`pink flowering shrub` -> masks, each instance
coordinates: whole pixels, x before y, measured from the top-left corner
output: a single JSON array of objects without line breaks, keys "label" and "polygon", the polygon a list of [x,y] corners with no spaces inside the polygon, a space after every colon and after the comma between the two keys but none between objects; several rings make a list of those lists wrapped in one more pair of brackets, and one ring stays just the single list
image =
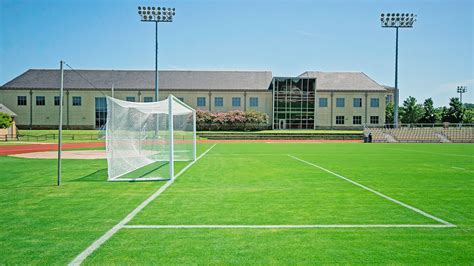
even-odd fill
[{"label": "pink flowering shrub", "polygon": [[245,112],[237,110],[228,112],[220,112],[214,113],[206,111],[197,110],[196,117],[198,130],[248,130],[265,129],[269,127],[269,119],[267,114],[254,111]]}]

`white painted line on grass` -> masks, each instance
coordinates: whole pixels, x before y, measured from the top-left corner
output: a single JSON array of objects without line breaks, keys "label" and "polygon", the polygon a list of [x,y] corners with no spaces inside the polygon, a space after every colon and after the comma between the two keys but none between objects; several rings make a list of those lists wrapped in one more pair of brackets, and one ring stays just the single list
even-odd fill
[{"label": "white painted line on grass", "polygon": [[465,170],[465,168],[457,167],[452,167],[450,168],[461,170]]},{"label": "white painted line on grass", "polygon": [[325,224],[317,224],[313,225],[126,225],[122,228],[129,229],[300,229],[323,228],[445,228],[456,227],[455,225],[437,224]]},{"label": "white painted line on grass", "polygon": [[395,203],[409,209],[422,215],[426,217],[434,220],[443,224],[451,227],[455,227],[455,225],[435,216],[432,215],[412,206],[392,198],[375,190],[365,186],[348,178],[333,172],[327,169],[307,161],[301,159],[291,155],[287,155],[290,157],[294,159],[302,162],[317,168],[333,175],[353,184],[373,193],[377,195]]},{"label": "white painted line on grass", "polygon": [[178,173],[175,178],[168,181],[154,193],[131,212],[127,216],[98,239],[94,242],[69,263],[69,265],[79,265],[91,254],[116,233],[126,225],[126,224],[152,201],[155,199],[162,193],[183,173],[195,163],[205,155],[213,148],[218,144],[214,144],[194,161],[189,164]]}]

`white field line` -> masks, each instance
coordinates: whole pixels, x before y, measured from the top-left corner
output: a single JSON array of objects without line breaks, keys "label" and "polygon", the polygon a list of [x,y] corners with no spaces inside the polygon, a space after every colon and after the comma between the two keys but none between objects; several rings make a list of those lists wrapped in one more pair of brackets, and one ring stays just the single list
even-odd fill
[{"label": "white field line", "polygon": [[418,213],[426,217],[434,220],[443,224],[447,226],[454,227],[455,227],[455,225],[435,216],[432,215],[412,206],[392,198],[375,190],[365,186],[352,180],[348,178],[333,172],[329,170],[317,165],[307,161],[301,159],[291,155],[287,155],[290,157],[294,159],[302,162],[317,168],[333,175],[353,184],[373,193],[379,196],[395,203],[406,208]]},{"label": "white field line", "polygon": [[317,224],[313,225],[126,225],[122,228],[129,229],[297,229],[320,228],[443,228],[456,227],[455,225],[437,224]]},{"label": "white field line", "polygon": [[305,142],[304,141],[298,142],[266,142],[264,143],[271,144],[321,144],[324,142],[320,141],[314,140],[316,141],[313,141],[309,142],[311,141]]},{"label": "white field line", "polygon": [[200,159],[205,155],[213,148],[218,144],[214,144],[194,161],[189,164],[178,173],[175,178],[168,181],[154,193],[131,212],[122,220],[94,242],[69,263],[69,265],[79,265],[91,254],[110,238],[127,224],[131,220],[143,209],[151,202],[155,199],[162,193],[170,186],[171,186],[176,179],[189,168]]}]

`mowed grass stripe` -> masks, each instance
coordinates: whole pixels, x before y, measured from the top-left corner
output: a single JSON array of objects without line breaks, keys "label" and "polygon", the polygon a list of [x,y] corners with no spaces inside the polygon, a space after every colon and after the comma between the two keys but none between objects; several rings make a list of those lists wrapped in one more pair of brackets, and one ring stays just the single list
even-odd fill
[{"label": "mowed grass stripe", "polygon": [[[396,205],[362,189],[322,171],[316,171],[280,153],[280,156],[254,156],[259,151],[264,154],[277,154],[281,149],[269,144],[259,144],[248,153],[253,156],[214,156],[225,151],[233,155],[232,151],[241,153],[251,146],[243,143],[239,145],[222,144],[192,169],[171,188],[148,206],[132,220],[129,224],[186,225],[204,225],[208,224],[235,225],[255,225],[288,224],[292,225],[309,224],[433,224],[437,222],[421,216],[401,206]],[[310,152],[306,146],[300,145],[297,150]]]},{"label": "mowed grass stripe", "polygon": [[136,264],[140,263],[162,265],[272,265],[359,264],[441,264],[470,265],[474,259],[474,249],[472,245],[472,235],[460,228],[451,228],[444,230],[437,228],[327,228],[320,230],[296,229],[191,229],[132,229],[124,228],[87,260],[84,265]]},{"label": "mowed grass stripe", "polygon": [[289,157],[307,164],[324,171],[344,180],[375,194],[381,197],[394,203],[404,207],[420,214],[443,224],[450,227],[454,227],[456,226],[444,220],[433,215],[427,213],[417,208],[399,201],[388,196],[373,189],[354,181],[344,176],[338,174],[332,171],[318,165],[301,159],[292,155],[288,155]]}]

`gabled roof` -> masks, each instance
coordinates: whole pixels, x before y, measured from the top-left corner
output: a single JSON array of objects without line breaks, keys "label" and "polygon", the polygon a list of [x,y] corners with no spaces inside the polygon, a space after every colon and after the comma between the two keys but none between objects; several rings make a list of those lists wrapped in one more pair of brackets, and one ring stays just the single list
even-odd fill
[{"label": "gabled roof", "polygon": [[298,77],[303,77],[316,78],[317,86],[316,84],[316,89],[320,91],[386,91],[386,89],[362,72],[328,72],[312,71],[308,71],[303,73]]},{"label": "gabled roof", "polygon": [[[165,90],[268,90],[272,77],[272,71],[159,71],[159,88]],[[154,89],[155,76],[155,72],[151,70],[65,70],[64,79],[64,88],[69,89],[94,89],[94,87],[101,89],[110,89],[113,85],[115,89]],[[11,89],[58,89],[60,84],[60,75],[59,70],[43,69],[30,69],[21,75],[6,83],[0,88]]]},{"label": "gabled roof", "polygon": [[17,115],[7,107],[4,105],[0,103],[0,111],[1,113],[5,113],[13,117],[16,117]]}]

